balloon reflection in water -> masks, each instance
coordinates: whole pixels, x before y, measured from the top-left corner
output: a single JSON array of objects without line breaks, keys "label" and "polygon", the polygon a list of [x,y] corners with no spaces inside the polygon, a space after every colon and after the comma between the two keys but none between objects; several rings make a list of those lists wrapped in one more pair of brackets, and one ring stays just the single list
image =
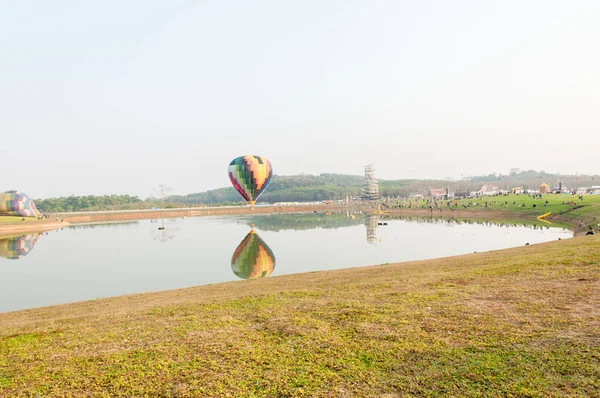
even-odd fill
[{"label": "balloon reflection in water", "polygon": [[263,277],[270,275],[274,271],[276,259],[273,253],[266,243],[256,233],[253,228],[245,237],[236,249],[232,257],[231,266],[234,274],[243,279],[251,279]]},{"label": "balloon reflection in water", "polygon": [[4,257],[10,259],[18,259],[23,256],[27,255],[34,247],[40,234],[33,234],[27,235],[0,239],[0,257]]}]

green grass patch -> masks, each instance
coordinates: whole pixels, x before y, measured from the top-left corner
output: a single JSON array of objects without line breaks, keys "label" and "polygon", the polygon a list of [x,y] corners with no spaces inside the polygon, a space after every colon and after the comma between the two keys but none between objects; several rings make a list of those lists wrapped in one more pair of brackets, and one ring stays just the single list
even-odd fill
[{"label": "green grass patch", "polygon": [[[578,195],[558,194],[546,194],[539,198],[533,198],[529,195],[511,195],[504,196],[486,197],[456,200],[451,201],[454,209],[460,212],[460,219],[466,219],[465,214],[472,213],[475,220],[491,220],[495,223],[508,224],[518,224],[570,228],[574,229],[579,234],[584,233],[591,225],[596,231],[600,231],[600,195],[584,195],[581,201]],[[391,201],[392,210],[401,210],[403,215],[407,215],[414,210],[424,211],[429,206],[425,200],[412,201],[412,208],[396,208],[403,202]],[[447,201],[439,201],[441,210],[435,206],[430,216],[437,217],[452,218],[455,212],[447,206]],[[537,217],[549,212],[553,213],[544,220],[551,222],[550,224],[537,220]]]},{"label": "green grass patch", "polygon": [[7,216],[0,216],[0,225],[5,224],[27,223],[27,224],[44,222],[45,221],[34,217],[29,217]]}]

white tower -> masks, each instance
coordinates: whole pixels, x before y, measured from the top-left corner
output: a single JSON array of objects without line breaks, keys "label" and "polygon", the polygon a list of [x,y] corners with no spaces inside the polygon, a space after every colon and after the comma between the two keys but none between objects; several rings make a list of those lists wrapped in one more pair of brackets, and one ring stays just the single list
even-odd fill
[{"label": "white tower", "polygon": [[375,177],[375,170],[372,164],[365,166],[365,181],[363,191],[363,195],[364,199],[371,200],[378,199],[379,197],[378,181]]}]

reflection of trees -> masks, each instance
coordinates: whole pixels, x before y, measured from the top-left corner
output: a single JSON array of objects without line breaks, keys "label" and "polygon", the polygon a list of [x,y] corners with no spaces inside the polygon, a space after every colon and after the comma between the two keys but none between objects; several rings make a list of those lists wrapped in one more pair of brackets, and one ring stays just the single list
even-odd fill
[{"label": "reflection of trees", "polygon": [[255,224],[259,226],[261,230],[278,232],[278,231],[290,229],[297,230],[306,230],[319,228],[326,229],[334,229],[354,226],[362,224],[366,227],[367,237],[367,242],[373,244],[378,241],[376,232],[378,223],[381,217],[380,215],[367,214],[366,216],[361,212],[342,211],[344,212],[320,213],[269,214],[271,215],[258,215],[245,218],[242,222],[249,225]]},{"label": "reflection of trees", "polygon": [[109,222],[100,222],[88,224],[76,225],[69,225],[68,229],[88,229],[103,228],[120,227],[126,225],[132,226],[139,224],[139,221],[111,221]]},{"label": "reflection of trees", "polygon": [[335,212],[327,213],[323,212],[315,213],[274,214],[251,216],[244,218],[241,222],[248,225],[255,224],[263,231],[272,231],[276,232],[289,229],[298,230],[306,230],[318,228],[328,229],[332,229],[359,225],[363,222],[361,217],[353,217],[345,212]]},{"label": "reflection of trees", "polygon": [[9,259],[18,259],[30,253],[33,249],[40,235],[41,234],[31,234],[29,235],[25,235],[14,237],[0,239],[0,256]]},{"label": "reflection of trees", "polygon": [[497,221],[479,220],[456,218],[448,218],[429,216],[386,216],[386,219],[399,220],[418,223],[421,224],[445,224],[450,226],[457,225],[478,225],[490,227],[522,227],[537,230],[546,230],[552,228],[565,229],[560,227],[551,227],[548,225],[541,225],[533,221],[529,222],[523,221],[513,221],[505,220]]}]

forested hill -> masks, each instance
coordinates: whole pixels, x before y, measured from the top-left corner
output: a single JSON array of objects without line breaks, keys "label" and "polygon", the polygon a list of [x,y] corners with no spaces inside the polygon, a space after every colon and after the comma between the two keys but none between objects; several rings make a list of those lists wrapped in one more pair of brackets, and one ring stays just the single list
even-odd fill
[{"label": "forested hill", "polygon": [[[506,175],[498,174],[492,174],[481,176],[472,176],[458,181],[438,180],[379,180],[380,192],[381,197],[401,195],[405,197],[413,193],[427,194],[431,188],[442,189],[448,187],[451,192],[464,193],[479,189],[485,184],[496,186],[500,189],[508,189],[519,186],[525,189],[537,189],[543,181],[553,187],[560,181],[569,188],[584,186],[600,185],[600,175],[561,175],[532,170],[528,170]],[[284,176],[274,175],[269,187],[260,198],[260,202],[274,203],[279,202],[300,202],[344,199],[348,196],[353,197],[359,196],[364,182],[364,177],[355,175],[322,174],[320,175],[302,175]],[[183,196],[172,196],[168,200],[175,203],[195,204],[240,203],[242,198],[232,186]]]},{"label": "forested hill", "polygon": [[[274,175],[268,189],[260,196],[260,201],[269,203],[284,202],[300,202],[330,200],[344,199],[348,196],[353,197],[359,196],[364,183],[364,176],[332,174],[323,174],[319,175],[304,175],[284,176]],[[171,196],[168,201],[191,204],[200,203],[209,204],[233,202],[240,202],[241,197],[232,186],[184,196]],[[443,181],[427,180],[398,180],[392,181],[380,180],[380,192],[383,196],[405,194],[410,189],[427,189],[432,186],[445,186]]]},{"label": "forested hill", "polygon": [[[560,175],[530,170],[508,175],[493,174],[482,176],[474,176],[457,181],[435,180],[379,180],[380,193],[382,197],[399,195],[405,197],[413,193],[427,194],[431,188],[442,189],[448,187],[450,191],[463,194],[478,189],[484,184],[489,184],[502,189],[508,189],[519,186],[525,189],[537,189],[543,181],[553,187],[560,181],[569,188],[600,186],[600,175]],[[95,196],[74,196],[44,199],[36,199],[37,208],[43,212],[61,212],[103,210],[126,210],[147,209],[153,207],[175,208],[183,205],[218,204],[228,204],[243,203],[241,197],[232,186],[183,196],[171,196],[163,202],[156,198],[150,198],[143,200],[136,196],[125,195]],[[315,175],[274,176],[269,187],[260,198],[260,202],[266,203],[287,202],[304,202],[328,200],[344,200],[347,196],[354,197],[359,196],[364,182],[364,176],[332,174]]]}]

